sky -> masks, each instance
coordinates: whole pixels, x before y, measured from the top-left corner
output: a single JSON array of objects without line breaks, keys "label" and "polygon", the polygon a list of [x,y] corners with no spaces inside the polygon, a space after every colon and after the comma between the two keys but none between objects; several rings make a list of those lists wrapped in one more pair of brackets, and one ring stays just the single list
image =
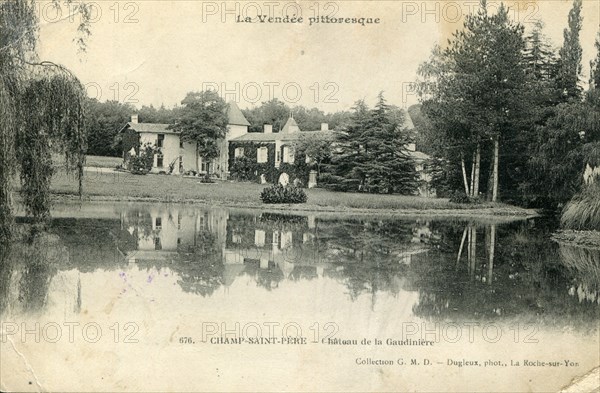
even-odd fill
[{"label": "sky", "polygon": [[[462,17],[475,9],[478,1],[268,1],[259,2],[165,0],[120,1],[100,0],[89,2],[92,12],[91,35],[87,40],[87,52],[79,53],[73,39],[77,37],[78,16],[70,15],[66,5],[58,12],[42,1],[37,9],[40,22],[40,58],[65,65],[83,82],[89,95],[102,101],[113,99],[135,105],[173,106],[179,104],[187,92],[214,88],[227,101],[235,100],[241,108],[249,108],[276,97],[291,106],[316,107],[326,112],[350,109],[356,100],[363,99],[372,105],[379,91],[383,91],[389,103],[403,107],[419,102],[410,85],[416,78],[418,65],[426,60],[436,42],[444,44],[452,32],[462,26]],[[508,0],[511,15],[529,29],[538,18],[546,22],[545,32],[556,48],[561,46],[572,0]],[[600,24],[600,0],[584,0],[582,34],[584,80],[589,79],[589,62],[595,56],[594,39]],[[302,23],[259,23],[256,14],[277,17],[303,17]],[[349,23],[315,23],[315,18],[325,17],[349,19]],[[496,9],[500,2],[488,0],[490,11]],[[247,16],[255,22],[249,23],[237,22]],[[351,18],[364,18],[364,24],[352,22]]]}]

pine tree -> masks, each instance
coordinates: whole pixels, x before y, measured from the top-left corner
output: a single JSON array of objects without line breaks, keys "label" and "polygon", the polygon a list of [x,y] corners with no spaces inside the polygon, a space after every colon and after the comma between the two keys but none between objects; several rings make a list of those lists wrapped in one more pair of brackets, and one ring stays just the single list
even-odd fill
[{"label": "pine tree", "polygon": [[525,63],[527,75],[537,81],[550,81],[554,79],[556,75],[556,57],[548,38],[543,34],[544,22],[539,19],[535,21],[533,30],[525,38],[525,49],[523,55],[523,59]]},{"label": "pine tree", "polygon": [[591,75],[590,82],[590,87],[594,89],[600,90],[600,32],[598,32],[595,42],[595,46],[597,53],[596,58],[590,62],[590,70],[591,68],[590,75]]},{"label": "pine tree", "polygon": [[391,193],[414,194],[418,187],[418,175],[416,171],[414,161],[407,148],[408,144],[412,142],[410,133],[404,126],[404,118],[401,112],[395,110],[386,103],[382,93],[379,93],[377,105],[370,111],[363,100],[357,101],[354,107],[350,126],[344,131],[337,135],[330,171],[332,173],[329,182],[332,189],[347,191],[359,191],[375,193]]},{"label": "pine tree", "polygon": [[582,68],[581,59],[582,61],[582,49],[579,38],[582,25],[582,18],[581,14],[582,4],[582,0],[574,0],[572,9],[570,10],[568,18],[568,28],[564,29],[563,35],[564,39],[563,45],[559,52],[557,83],[565,100],[573,98],[579,98],[582,90],[579,85]]},{"label": "pine tree", "polygon": [[389,193],[414,194],[418,187],[418,176],[413,158],[411,157],[407,147],[412,141],[409,132],[405,129],[403,116],[392,117],[392,109],[386,102],[383,96],[383,92],[379,92],[377,106],[371,111],[370,118],[359,139],[362,150],[361,158],[357,163],[355,171],[360,174],[363,181],[362,190],[373,193]]},{"label": "pine tree", "polygon": [[362,155],[363,150],[360,144],[361,136],[363,132],[367,127],[370,115],[368,107],[364,100],[357,101],[352,109],[352,113],[348,127],[343,131],[338,133],[336,137],[336,145],[333,149],[332,163],[326,169],[331,173],[330,178],[327,182],[329,187],[339,191],[347,191],[358,190],[360,185],[364,182],[364,176],[355,170],[356,166],[361,163],[364,158]]}]

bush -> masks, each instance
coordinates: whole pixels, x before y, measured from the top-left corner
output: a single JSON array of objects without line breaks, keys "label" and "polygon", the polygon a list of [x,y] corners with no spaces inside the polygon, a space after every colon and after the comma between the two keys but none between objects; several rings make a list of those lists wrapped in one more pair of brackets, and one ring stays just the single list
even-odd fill
[{"label": "bush", "polygon": [[284,187],[280,183],[266,188],[261,192],[261,200],[265,203],[273,204],[276,203],[305,203],[307,200],[307,196],[303,189],[290,185]]},{"label": "bush", "polygon": [[475,204],[480,202],[479,198],[477,197],[471,197],[467,196],[465,192],[456,190],[452,192],[451,192],[449,196],[449,201],[453,203],[464,204]]},{"label": "bush", "polygon": [[145,175],[151,171],[154,161],[155,147],[149,143],[147,143],[144,146],[140,147],[140,151],[138,155],[131,157],[129,161],[130,170],[132,174]]},{"label": "bush", "polygon": [[563,211],[561,219],[561,223],[564,228],[579,230],[593,230],[600,231],[600,184],[594,183],[581,192],[568,202]]},{"label": "bush", "polygon": [[235,179],[239,181],[256,181],[257,175],[258,166],[255,160],[245,156],[240,156],[242,157],[237,157],[230,167],[230,172]]}]

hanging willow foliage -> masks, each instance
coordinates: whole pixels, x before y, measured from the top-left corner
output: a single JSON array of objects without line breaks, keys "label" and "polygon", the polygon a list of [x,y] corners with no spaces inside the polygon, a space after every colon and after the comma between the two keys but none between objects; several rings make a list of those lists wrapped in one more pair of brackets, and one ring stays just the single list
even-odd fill
[{"label": "hanging willow foliage", "polygon": [[[83,190],[82,183],[85,154],[84,104],[85,90],[80,81],[64,67],[50,62],[38,62],[36,52],[38,21],[35,15],[35,0],[9,0],[0,3],[0,239],[0,243],[10,240],[13,219],[12,202],[12,189],[15,177],[18,171],[21,184],[21,194],[26,211],[38,223],[48,219],[50,208],[50,184],[54,168],[52,153],[61,153],[65,158],[67,172],[76,172],[79,183],[79,195]],[[83,19],[77,31],[84,36],[89,35],[89,6],[82,2],[76,5]],[[80,50],[85,50],[85,41],[81,37],[76,41]],[[59,0],[50,0],[55,7],[60,8]],[[75,5],[74,0],[66,0],[67,6]]]},{"label": "hanging willow foliage", "polygon": [[16,111],[14,107],[14,102],[11,98],[8,87],[3,77],[0,80],[0,239],[9,239],[12,220],[11,182],[15,172],[14,153],[14,139],[16,127]]}]

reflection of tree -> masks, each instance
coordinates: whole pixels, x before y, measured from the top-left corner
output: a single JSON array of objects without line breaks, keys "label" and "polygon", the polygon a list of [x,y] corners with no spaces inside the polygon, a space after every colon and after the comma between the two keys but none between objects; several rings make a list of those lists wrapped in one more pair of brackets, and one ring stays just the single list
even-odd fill
[{"label": "reflection of tree", "polygon": [[209,231],[202,231],[198,233],[193,246],[186,247],[185,253],[178,249],[178,255],[171,266],[172,270],[180,275],[178,282],[182,289],[186,292],[209,296],[223,284],[223,279],[224,267],[222,257],[222,251],[217,238],[217,235]]},{"label": "reflection of tree", "polygon": [[11,258],[12,246],[8,244],[0,248],[0,314],[2,314],[6,309],[8,305],[10,292],[10,284],[12,273],[14,269],[14,264]]},{"label": "reflection of tree", "polygon": [[19,287],[19,294],[18,299],[24,309],[30,311],[35,311],[43,309],[46,303],[50,283],[57,270],[57,266],[60,266],[63,259],[68,257],[66,248],[60,244],[58,236],[42,232],[38,232],[33,234],[17,247],[13,247],[13,261],[22,261],[20,268],[21,273],[18,285]]},{"label": "reflection of tree", "polygon": [[272,213],[265,212],[261,214],[260,218],[257,222],[256,229],[261,229],[265,228],[292,231],[298,230],[299,231],[305,230],[308,226],[308,218],[305,216],[294,215],[290,214]]},{"label": "reflection of tree", "polygon": [[[56,236],[60,236],[61,242],[68,250],[69,257],[62,259],[60,268],[66,270],[76,268],[81,272],[90,272],[101,268],[110,270],[125,266],[125,261],[118,251],[117,246],[123,246],[122,237],[119,221],[112,219],[86,219],[64,218],[54,218],[48,230]],[[126,251],[126,248],[118,248],[122,251]]]},{"label": "reflection of tree", "polygon": [[325,249],[329,259],[335,260],[335,265],[344,267],[335,275],[346,284],[353,299],[365,292],[373,294],[378,291],[396,291],[395,278],[403,274],[405,267],[401,262],[404,254],[424,246],[411,243],[414,222],[405,221],[369,221],[355,220],[346,221],[319,222],[319,249]]},{"label": "reflection of tree", "polygon": [[574,276],[573,284],[570,289],[569,293],[574,295],[577,294],[579,301],[587,300],[592,302],[597,301],[600,305],[600,249],[593,249],[568,245],[560,243],[559,248],[561,257],[564,264]]},{"label": "reflection of tree", "polygon": [[568,324],[587,326],[598,319],[598,309],[589,304],[581,304],[567,293],[575,277],[563,264],[558,254],[557,246],[549,242],[549,228],[539,224],[534,227],[527,222],[523,222],[479,229],[487,234],[483,238],[479,237],[481,244],[469,265],[463,258],[456,265],[456,254],[460,247],[462,235],[456,228],[447,228],[447,232],[442,234],[442,238],[454,239],[453,253],[442,249],[432,250],[427,256],[411,264],[408,275],[413,287],[419,289],[419,303],[412,309],[416,315],[432,319],[459,318],[491,319],[520,316],[531,322],[542,320],[546,323]]},{"label": "reflection of tree", "polygon": [[284,279],[284,275],[282,271],[277,267],[273,265],[269,264],[269,267],[265,269],[260,269],[258,261],[252,261],[246,264],[245,273],[250,276],[253,277],[258,287],[264,287],[262,288],[269,290],[269,291],[278,287],[280,282]]}]

